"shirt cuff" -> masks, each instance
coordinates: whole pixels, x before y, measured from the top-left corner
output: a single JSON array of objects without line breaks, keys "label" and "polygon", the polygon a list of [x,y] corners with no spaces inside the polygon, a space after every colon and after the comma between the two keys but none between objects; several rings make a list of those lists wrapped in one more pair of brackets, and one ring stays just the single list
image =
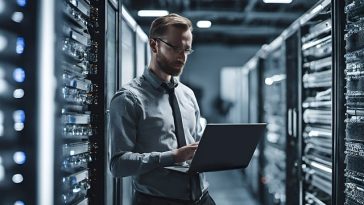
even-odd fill
[{"label": "shirt cuff", "polygon": [[159,161],[160,165],[164,167],[165,166],[170,166],[174,164],[175,162],[174,163],[173,151],[165,151],[167,152],[162,152],[159,157]]}]

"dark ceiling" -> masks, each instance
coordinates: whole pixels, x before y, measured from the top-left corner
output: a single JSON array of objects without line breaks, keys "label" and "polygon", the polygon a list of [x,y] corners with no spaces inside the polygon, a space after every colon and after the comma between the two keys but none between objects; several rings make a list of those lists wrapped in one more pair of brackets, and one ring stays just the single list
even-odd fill
[{"label": "dark ceiling", "polygon": [[[194,43],[218,42],[230,44],[262,44],[270,42],[276,37],[295,20],[314,5],[318,0],[294,0],[289,4],[267,4],[260,0],[124,0],[124,6],[143,29],[147,33],[149,27],[154,18],[146,17],[139,17],[136,11],[150,9],[162,9],[167,10],[171,13],[177,13],[189,18],[194,25]],[[205,29],[197,28],[196,23],[199,20],[210,20],[213,27]]]}]

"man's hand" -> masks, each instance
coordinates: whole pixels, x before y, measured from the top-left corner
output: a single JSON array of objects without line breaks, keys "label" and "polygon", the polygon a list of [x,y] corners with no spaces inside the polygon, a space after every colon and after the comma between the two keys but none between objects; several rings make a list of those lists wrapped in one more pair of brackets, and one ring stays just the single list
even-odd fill
[{"label": "man's hand", "polygon": [[176,163],[179,163],[184,162],[188,160],[192,159],[198,146],[198,142],[191,144],[182,147],[178,149],[174,150],[174,159]]}]

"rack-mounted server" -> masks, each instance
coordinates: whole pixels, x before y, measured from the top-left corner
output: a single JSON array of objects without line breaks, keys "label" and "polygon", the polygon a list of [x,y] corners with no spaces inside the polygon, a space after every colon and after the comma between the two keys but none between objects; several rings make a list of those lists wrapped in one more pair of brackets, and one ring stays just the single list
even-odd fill
[{"label": "rack-mounted server", "polygon": [[331,106],[332,84],[332,54],[331,13],[331,6],[324,9],[316,16],[309,20],[306,24],[302,26],[301,50],[302,56],[302,100],[301,104],[302,108],[302,135],[302,169],[303,187],[302,192],[304,204],[331,204],[332,188],[332,172],[333,168],[332,159],[332,110]]},{"label": "rack-mounted server", "polygon": [[346,45],[345,46],[346,54],[344,55],[346,64],[345,71],[346,86],[345,84],[346,115],[345,156],[345,160],[346,166],[344,174],[345,178],[345,204],[350,205],[364,204],[364,136],[364,62],[364,17],[363,13],[364,9],[364,1],[352,0],[354,1],[346,1],[346,5],[344,10],[346,15],[345,40]]},{"label": "rack-mounted server", "polygon": [[[105,5],[98,1],[84,0],[64,0],[59,2],[62,9],[59,13],[57,32],[58,53],[60,54],[56,64],[56,75],[59,83],[57,88],[58,96],[57,102],[58,112],[56,135],[58,144],[56,148],[61,154],[59,165],[60,172],[56,172],[57,179],[61,180],[62,188],[57,191],[56,187],[56,202],[62,204],[99,204],[103,199],[103,191],[102,187],[104,174],[104,156],[103,149],[104,143],[103,112],[104,108],[103,101],[103,70],[99,68],[102,61],[103,43],[101,42],[103,33],[103,29],[100,17]],[[102,193],[97,193],[99,189]]]}]

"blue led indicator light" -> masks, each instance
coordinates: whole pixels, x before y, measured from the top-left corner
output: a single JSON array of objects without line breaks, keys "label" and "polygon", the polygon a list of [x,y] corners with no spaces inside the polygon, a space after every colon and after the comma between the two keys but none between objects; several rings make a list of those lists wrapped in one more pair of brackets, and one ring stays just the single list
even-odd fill
[{"label": "blue led indicator light", "polygon": [[24,82],[25,78],[25,71],[21,68],[16,68],[13,73],[13,77],[16,82],[20,83]]},{"label": "blue led indicator light", "polygon": [[26,161],[26,156],[24,152],[18,151],[20,152],[15,152],[13,156],[13,161],[14,159],[15,163],[20,165],[25,163]]},{"label": "blue led indicator light", "polygon": [[27,3],[27,0],[17,0],[17,4],[21,7],[25,7]]},{"label": "blue led indicator light", "polygon": [[16,49],[16,53],[18,54],[22,54],[24,51],[25,45],[24,38],[20,37],[17,38]]},{"label": "blue led indicator light", "polygon": [[22,110],[18,110],[14,112],[13,117],[15,122],[25,123],[23,122],[25,122],[25,112]]}]

